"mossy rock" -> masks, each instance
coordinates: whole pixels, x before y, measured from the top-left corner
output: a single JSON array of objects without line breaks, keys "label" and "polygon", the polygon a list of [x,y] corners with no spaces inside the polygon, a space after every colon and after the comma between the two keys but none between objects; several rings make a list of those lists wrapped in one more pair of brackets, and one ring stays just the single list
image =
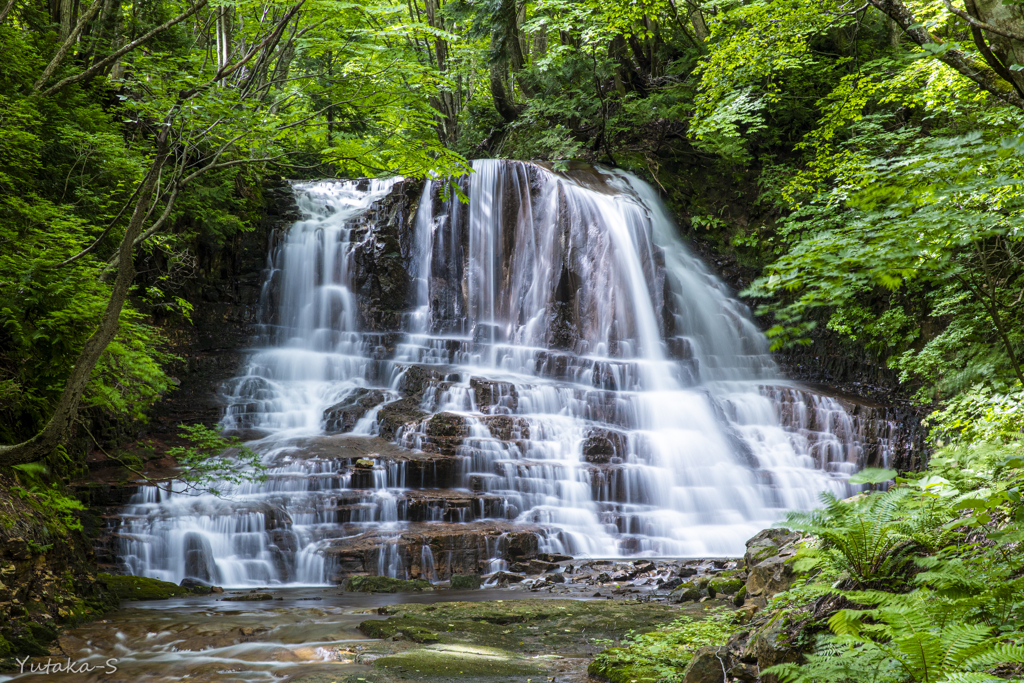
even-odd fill
[{"label": "mossy rock", "polygon": [[745,581],[738,578],[732,578],[722,579],[716,578],[708,583],[709,593],[713,591],[712,595],[719,594],[723,594],[732,595],[736,593],[745,586]]},{"label": "mossy rock", "polygon": [[692,583],[683,583],[669,594],[674,597],[677,603],[692,601],[697,601],[711,593],[702,590]]},{"label": "mossy rock", "polygon": [[457,574],[451,576],[450,585],[451,590],[473,590],[480,589],[482,584],[481,576],[472,574],[468,575],[461,575]]},{"label": "mossy rock", "polygon": [[420,648],[377,659],[373,667],[380,669],[399,669],[419,679],[435,677],[456,678],[518,676],[543,676],[543,670],[526,658],[512,652],[486,646],[444,645],[436,645]]},{"label": "mossy rock", "polygon": [[394,619],[364,621],[359,626],[359,630],[365,635],[370,638],[385,639],[399,637],[398,639],[406,639],[418,643],[437,643],[439,639],[436,633],[407,619]]},{"label": "mossy rock", "polygon": [[224,601],[237,601],[241,602],[248,601],[266,601],[274,599],[272,594],[263,592],[251,592],[245,594],[228,596],[223,598]]},{"label": "mossy rock", "polygon": [[356,576],[348,579],[343,586],[345,590],[356,592],[392,593],[409,592],[420,592],[433,589],[432,583],[422,579],[406,580],[377,576]]},{"label": "mossy rock", "polygon": [[0,652],[7,652],[2,656],[46,656],[50,654],[49,644],[58,638],[59,633],[56,628],[34,622],[27,618],[21,618],[11,622],[8,628],[4,629],[0,642]]},{"label": "mossy rock", "polygon": [[106,585],[109,590],[123,600],[160,600],[191,595],[189,590],[172,583],[151,578],[127,575],[123,576],[115,576],[108,574],[99,574],[98,578]]}]

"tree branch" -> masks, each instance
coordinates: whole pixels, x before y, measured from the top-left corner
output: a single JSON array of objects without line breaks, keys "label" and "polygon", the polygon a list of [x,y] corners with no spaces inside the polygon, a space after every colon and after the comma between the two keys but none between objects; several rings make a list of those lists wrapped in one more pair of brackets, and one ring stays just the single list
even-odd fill
[{"label": "tree branch", "polygon": [[1018,34],[1012,32],[981,21],[973,17],[965,11],[953,6],[950,0],[943,0],[947,10],[964,20],[973,27],[991,32],[1016,41],[1024,41],[1024,35]]},{"label": "tree branch", "polygon": [[9,1],[2,11],[0,11],[0,26],[4,22],[13,9],[16,3],[16,0],[9,0]]},{"label": "tree branch", "polygon": [[60,47],[33,86],[33,91],[39,91],[42,87],[50,78],[62,62],[71,48],[75,43],[88,22],[97,14],[100,9],[102,4],[102,0],[95,0],[92,4],[81,18],[71,33]]},{"label": "tree branch", "polygon": [[0,466],[11,466],[38,461],[49,454],[69,437],[76,418],[81,397],[91,377],[94,368],[119,329],[119,318],[135,274],[133,242],[141,230],[161,169],[168,157],[167,126],[157,140],[157,154],[142,186],[130,221],[120,245],[117,274],[104,312],[96,331],[89,337],[77,359],[51,417],[42,430],[29,440],[16,445],[0,446]]},{"label": "tree branch", "polygon": [[[981,88],[1006,103],[1024,110],[1024,100],[1010,83],[1001,78],[987,65],[979,62],[960,50],[948,49],[940,54],[937,58],[977,84]],[[893,20],[917,45],[936,44],[941,46],[942,42],[933,36],[919,24],[914,16],[901,0],[869,0],[873,6]]]},{"label": "tree branch", "polygon": [[67,86],[90,78],[107,66],[115,62],[123,56],[147,42],[155,36],[171,28],[196,13],[206,5],[208,0],[201,0],[190,9],[148,32],[136,40],[131,42],[99,61],[80,73],[63,79],[40,94],[44,96],[50,96]]}]

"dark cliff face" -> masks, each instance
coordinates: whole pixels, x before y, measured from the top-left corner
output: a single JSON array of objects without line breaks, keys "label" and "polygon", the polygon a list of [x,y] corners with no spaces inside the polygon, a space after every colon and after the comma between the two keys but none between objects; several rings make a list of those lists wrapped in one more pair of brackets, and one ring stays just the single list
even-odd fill
[{"label": "dark cliff face", "polygon": [[154,322],[163,328],[168,342],[168,351],[179,358],[167,371],[178,383],[177,389],[153,407],[147,434],[161,438],[171,437],[181,423],[201,423],[213,426],[220,420],[223,408],[218,389],[220,384],[239,372],[242,361],[242,350],[251,344],[257,330],[261,292],[266,275],[268,251],[278,235],[301,216],[287,181],[267,181],[263,189],[265,214],[253,231],[236,234],[221,244],[199,243],[195,245],[196,265],[194,277],[184,281],[182,296],[194,306],[191,323],[179,317],[156,317]]},{"label": "dark cliff face", "polygon": [[[183,284],[183,295],[194,307],[191,324],[179,317],[155,318],[156,323],[164,328],[169,352],[179,358],[168,371],[179,383],[177,389],[154,406],[146,434],[160,438],[172,438],[180,423],[218,424],[224,409],[220,386],[242,370],[245,351],[258,339],[260,322],[273,324],[276,311],[275,280],[268,282],[269,256],[288,228],[302,217],[290,185],[285,181],[269,181],[264,187],[265,215],[253,231],[238,234],[219,245],[196,244],[196,275]],[[412,236],[411,225],[423,183],[410,180],[396,183],[391,193],[358,220],[358,229],[366,232],[354,254],[356,291],[364,329],[371,331],[399,330],[402,313],[407,309],[410,292],[408,269]]]},{"label": "dark cliff face", "polygon": [[396,331],[400,329],[402,315],[411,305],[410,297],[412,293],[409,271],[409,261],[412,257],[413,229],[416,208],[423,183],[412,180],[405,180],[395,184],[390,193],[357,220],[361,230],[365,230],[365,238],[352,237],[358,244],[352,253],[355,267],[354,282],[364,330],[374,332]]}]

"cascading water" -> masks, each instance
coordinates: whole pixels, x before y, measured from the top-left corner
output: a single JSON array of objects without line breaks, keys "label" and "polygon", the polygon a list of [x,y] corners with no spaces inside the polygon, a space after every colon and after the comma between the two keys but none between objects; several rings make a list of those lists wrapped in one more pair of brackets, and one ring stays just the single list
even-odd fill
[{"label": "cascading water", "polygon": [[[352,570],[437,579],[469,565],[481,571],[505,566],[506,556],[521,551],[516,528],[537,536],[531,550],[595,556],[717,556],[741,554],[745,540],[789,510],[811,508],[822,490],[846,493],[846,477],[864,462],[865,427],[835,400],[786,385],[744,307],[687,251],[653,189],[625,172],[591,169],[559,172],[520,162],[478,161],[463,187],[469,204],[441,200],[435,183],[427,182],[399,252],[387,253],[366,216],[395,181],[295,184],[296,199],[304,214],[272,252],[264,292],[262,347],[251,354],[246,373],[230,384],[224,427],[249,433],[270,468],[266,483],[226,487],[227,499],[141,492],[125,514],[119,536],[126,570],[175,581],[188,577],[233,585],[327,581]],[[365,276],[365,255],[402,260],[409,277],[401,330],[366,332],[357,291]],[[378,429],[406,448],[383,452]],[[463,527],[482,535],[476,541],[457,536]]]}]

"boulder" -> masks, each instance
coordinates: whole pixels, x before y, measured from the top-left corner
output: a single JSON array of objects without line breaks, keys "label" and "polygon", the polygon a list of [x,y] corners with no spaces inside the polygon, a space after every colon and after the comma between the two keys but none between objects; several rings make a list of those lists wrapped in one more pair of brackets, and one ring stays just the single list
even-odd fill
[{"label": "boulder", "polygon": [[408,592],[421,592],[427,590],[433,590],[432,584],[424,579],[408,580],[378,576],[353,576],[344,583],[344,590],[356,592],[393,593]]},{"label": "boulder", "polygon": [[545,562],[538,559],[529,560],[527,572],[529,574],[542,574],[547,572],[551,572],[558,569],[558,565],[550,562]]},{"label": "boulder", "polygon": [[272,594],[263,592],[253,592],[239,595],[231,595],[223,598],[224,601],[262,601],[273,600]]},{"label": "boulder", "polygon": [[592,428],[586,434],[581,446],[581,453],[586,461],[593,464],[607,464],[613,457],[624,458],[628,452],[628,439],[627,435],[616,430],[604,428]]},{"label": "boulder", "polygon": [[698,601],[703,597],[708,596],[708,592],[703,590],[691,583],[685,583],[674,589],[670,595],[676,604],[691,601]]},{"label": "boulder", "polygon": [[212,593],[213,588],[210,584],[191,578],[184,578],[179,584],[179,586],[188,590],[193,593],[203,595]]},{"label": "boulder", "polygon": [[555,553],[539,553],[537,557],[541,560],[546,562],[555,563],[572,560],[573,556]]},{"label": "boulder", "polygon": [[731,668],[731,657],[726,647],[701,647],[689,662],[683,674],[683,683],[722,683],[727,680],[727,672]]},{"label": "boulder", "polygon": [[744,587],[745,583],[743,579],[737,576],[722,576],[712,578],[709,582],[708,586],[709,590],[713,590],[715,594],[735,595],[740,589]]},{"label": "boulder", "polygon": [[756,661],[758,668],[762,670],[778,664],[790,662],[797,662],[802,658],[801,649],[793,640],[793,635],[786,628],[786,619],[778,618],[772,620],[761,630],[751,636],[744,649],[742,659],[746,661]]},{"label": "boulder", "polygon": [[490,576],[489,583],[493,583],[496,587],[506,587],[512,584],[520,583],[525,580],[525,576],[504,571],[500,571]]},{"label": "boulder", "polygon": [[776,594],[787,590],[792,583],[793,573],[791,566],[784,558],[773,556],[763,561],[751,569],[746,584],[746,597],[758,597],[768,600]]},{"label": "boulder", "polygon": [[744,557],[746,567],[751,568],[768,558],[779,554],[781,548],[800,540],[801,535],[784,528],[772,528],[763,530],[746,542],[747,550]]},{"label": "boulder", "polygon": [[108,574],[100,573],[97,578],[113,593],[123,600],[160,600],[175,597],[182,597],[190,594],[189,589],[170,583],[151,578],[129,575],[115,576]]},{"label": "boulder", "polygon": [[387,399],[387,395],[382,390],[366,388],[358,388],[343,401],[326,409],[323,414],[324,430],[329,433],[346,433],[351,431],[355,425],[367,412]]}]

